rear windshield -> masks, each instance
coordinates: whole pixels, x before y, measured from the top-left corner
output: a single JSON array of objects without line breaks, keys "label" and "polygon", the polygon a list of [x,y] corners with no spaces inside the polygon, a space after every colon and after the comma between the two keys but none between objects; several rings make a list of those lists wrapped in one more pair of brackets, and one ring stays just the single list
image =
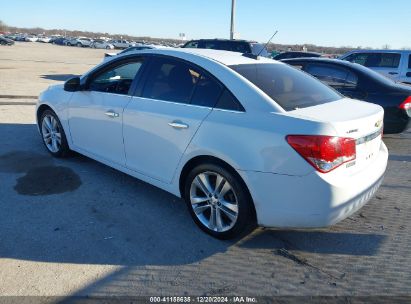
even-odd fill
[{"label": "rear windshield", "polygon": [[296,110],[294,109],[309,107],[338,100],[344,97],[318,80],[302,71],[284,64],[260,63],[262,64],[254,64],[234,65],[229,67],[249,80],[269,96],[283,108],[287,111]]}]

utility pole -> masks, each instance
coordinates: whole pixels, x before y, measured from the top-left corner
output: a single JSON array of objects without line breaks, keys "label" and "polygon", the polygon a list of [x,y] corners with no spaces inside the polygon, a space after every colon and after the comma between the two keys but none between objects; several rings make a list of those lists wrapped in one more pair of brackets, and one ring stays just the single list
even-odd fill
[{"label": "utility pole", "polygon": [[230,39],[233,40],[235,35],[235,10],[236,0],[232,0],[231,17],[231,24],[230,35]]}]

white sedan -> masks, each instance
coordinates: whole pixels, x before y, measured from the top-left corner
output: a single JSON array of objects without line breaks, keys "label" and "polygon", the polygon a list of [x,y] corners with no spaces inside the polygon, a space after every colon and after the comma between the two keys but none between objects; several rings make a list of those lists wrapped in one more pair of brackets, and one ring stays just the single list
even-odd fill
[{"label": "white sedan", "polygon": [[184,199],[196,224],[207,233],[219,238],[231,238],[247,231],[256,224],[268,227],[295,228],[325,227],[341,221],[362,207],[378,189],[387,166],[388,152],[382,140],[383,109],[376,105],[346,98],[305,73],[273,60],[224,51],[193,49],[159,49],[134,52],[101,64],[79,78],[74,78],[61,85],[52,86],[40,95],[37,110],[37,121],[45,146],[51,154],[57,157],[66,156],[73,150],[154,185]]},{"label": "white sedan", "polygon": [[101,49],[105,49],[110,50],[115,48],[113,44],[111,44],[108,42],[104,40],[100,39],[95,39],[92,43],[90,47],[93,48]]}]

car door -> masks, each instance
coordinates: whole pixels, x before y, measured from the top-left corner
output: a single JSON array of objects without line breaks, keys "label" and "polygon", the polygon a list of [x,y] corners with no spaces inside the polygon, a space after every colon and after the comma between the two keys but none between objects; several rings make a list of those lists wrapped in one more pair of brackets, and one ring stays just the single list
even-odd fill
[{"label": "car door", "polygon": [[122,61],[113,63],[107,67],[94,73],[87,79],[84,90],[74,93],[70,101],[69,112],[69,122],[71,137],[75,148],[85,152],[103,160],[125,166],[125,158],[122,128],[123,112],[131,97],[129,93],[137,75],[143,63],[142,57],[130,60]]},{"label": "car door", "polygon": [[153,57],[145,73],[144,80],[124,112],[124,138],[127,167],[142,174],[167,183],[171,182],[178,163],[191,140],[203,121],[211,111],[221,93],[221,85],[203,72],[187,63],[170,57]]}]

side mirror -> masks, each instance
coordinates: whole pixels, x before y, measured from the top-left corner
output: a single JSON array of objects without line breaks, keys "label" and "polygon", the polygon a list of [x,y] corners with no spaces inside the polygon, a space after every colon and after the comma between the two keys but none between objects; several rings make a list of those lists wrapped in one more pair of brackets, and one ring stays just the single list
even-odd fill
[{"label": "side mirror", "polygon": [[80,78],[79,77],[75,77],[66,81],[64,85],[64,90],[70,92],[75,92],[80,90],[81,88],[80,82]]}]

